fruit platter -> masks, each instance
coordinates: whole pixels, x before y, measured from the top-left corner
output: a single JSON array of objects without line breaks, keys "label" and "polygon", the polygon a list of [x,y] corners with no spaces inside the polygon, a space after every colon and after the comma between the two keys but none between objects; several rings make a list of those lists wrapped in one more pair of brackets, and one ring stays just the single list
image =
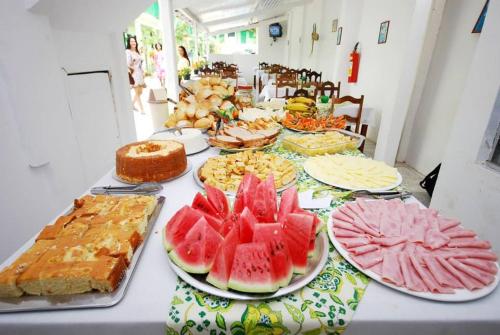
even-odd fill
[{"label": "fruit platter", "polygon": [[240,152],[221,156],[211,157],[193,173],[195,180],[200,187],[205,187],[208,185],[216,187],[230,195],[234,195],[243,179],[245,174],[249,173],[254,174],[261,180],[266,179],[269,174],[273,174],[275,186],[280,192],[292,186],[295,182],[297,175],[296,168],[292,162],[279,156],[258,151],[252,151],[248,150]]},{"label": "fruit platter", "polygon": [[491,293],[498,284],[498,257],[491,249],[491,244],[487,241],[479,239],[475,232],[462,226],[458,220],[447,218],[438,214],[436,210],[424,207],[415,200],[403,202],[399,199],[385,200],[367,200],[359,198],[354,202],[346,203],[334,211],[328,223],[328,234],[337,251],[348,261],[366,275],[386,286],[404,293],[431,300],[455,302],[475,300]]},{"label": "fruit platter", "polygon": [[247,300],[277,297],[294,291],[308,284],[321,270],[326,263],[328,252],[328,241],[324,232],[319,233],[321,229],[321,220],[314,214],[300,208],[297,191],[294,187],[287,189],[278,200],[273,174],[269,175],[264,181],[252,174],[246,174],[238,189],[232,208],[224,192],[207,184],[206,190],[207,196],[197,193],[191,205],[182,207],[167,223],[163,232],[164,245],[172,267],[179,276],[198,289],[223,297]]},{"label": "fruit platter", "polygon": [[395,188],[401,184],[402,178],[397,169],[389,166],[383,162],[360,156],[353,156],[338,154],[333,155],[325,154],[327,155],[310,157],[304,162],[304,171],[313,178],[319,181],[332,186],[348,190],[366,190],[372,192],[386,191]]},{"label": "fruit platter", "polygon": [[284,118],[282,121],[283,126],[291,130],[300,132],[309,133],[323,132],[331,130],[342,129],[346,128],[346,121],[345,116],[341,116],[337,117],[331,115],[324,117],[307,117],[300,115],[295,115],[290,113],[286,113]]}]

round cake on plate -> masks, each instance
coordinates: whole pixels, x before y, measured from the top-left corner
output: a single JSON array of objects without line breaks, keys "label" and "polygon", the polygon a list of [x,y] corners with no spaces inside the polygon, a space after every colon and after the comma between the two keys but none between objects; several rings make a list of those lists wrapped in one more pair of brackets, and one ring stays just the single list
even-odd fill
[{"label": "round cake on plate", "polygon": [[189,128],[184,128],[181,133],[174,131],[164,131],[153,134],[150,138],[152,140],[175,140],[184,144],[185,149],[187,155],[197,153],[207,148],[208,146],[207,142],[201,131],[199,129]]},{"label": "round cake on plate", "polygon": [[182,143],[172,140],[151,140],[147,141],[135,142],[124,146],[116,151],[116,173],[118,177],[128,182],[135,183],[149,182],[154,181],[158,182],[173,178],[183,173],[187,167],[187,161],[184,146]]}]

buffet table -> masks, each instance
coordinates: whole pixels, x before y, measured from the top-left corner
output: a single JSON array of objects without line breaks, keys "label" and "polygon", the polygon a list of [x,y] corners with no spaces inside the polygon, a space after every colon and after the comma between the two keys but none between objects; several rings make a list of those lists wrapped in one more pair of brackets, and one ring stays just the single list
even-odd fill
[{"label": "buffet table", "polygon": [[[117,334],[121,335],[134,334],[164,334],[166,321],[177,281],[176,276],[168,265],[167,256],[162,243],[161,230],[167,221],[181,206],[191,203],[195,193],[199,191],[191,172],[176,180],[165,184],[162,193],[167,199],[141,257],[124,299],[117,306],[96,309],[0,314],[0,334]],[[466,303],[442,303],[429,301],[402,294],[372,281],[368,286],[355,315],[345,334],[443,334],[493,334],[495,329],[500,329],[500,293],[498,289],[488,296],[480,300]],[[209,157],[218,154],[218,149],[211,148],[203,152],[188,158],[195,168]],[[96,185],[118,185],[109,172],[96,183]],[[46,223],[40,222],[41,227]]]}]

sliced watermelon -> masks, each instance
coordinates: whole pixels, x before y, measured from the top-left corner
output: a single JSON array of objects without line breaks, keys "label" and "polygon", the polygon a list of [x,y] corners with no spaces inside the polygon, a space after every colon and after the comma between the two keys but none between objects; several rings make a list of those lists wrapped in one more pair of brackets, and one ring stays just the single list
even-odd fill
[{"label": "sliced watermelon", "polygon": [[313,213],[307,211],[300,208],[296,208],[293,212],[294,213],[312,216],[314,220],[313,222],[313,226],[311,230],[310,243],[309,241],[308,256],[310,257],[314,256],[315,250],[315,245],[317,229],[319,229],[320,228],[321,222],[317,215]]},{"label": "sliced watermelon", "polygon": [[223,224],[223,220],[219,218],[209,214],[201,211],[202,210],[197,209],[201,216],[205,217],[205,218],[210,225],[217,231],[221,231],[220,230]]},{"label": "sliced watermelon", "polygon": [[195,195],[191,206],[193,209],[197,209],[203,212],[213,216],[218,216],[218,214],[216,210],[208,200],[199,192]]},{"label": "sliced watermelon", "polygon": [[239,218],[239,214],[233,213],[232,213],[227,217],[225,218],[221,227],[219,231],[220,234],[225,237],[229,232],[233,230],[234,227],[238,225]]},{"label": "sliced watermelon", "polygon": [[275,211],[273,212],[272,208],[272,204],[269,198],[268,186],[265,181],[262,181],[257,187],[253,204],[253,207],[249,207],[252,212],[255,216],[258,222],[265,223],[271,223],[276,222],[275,215]]},{"label": "sliced watermelon", "polygon": [[257,222],[257,220],[250,210],[246,207],[245,207],[240,216],[239,222],[239,226],[240,238],[241,243],[248,243],[252,242],[254,233],[254,227]]},{"label": "sliced watermelon", "polygon": [[307,265],[308,252],[310,241],[311,232],[313,227],[314,218],[312,216],[303,214],[290,213],[287,216],[283,225],[284,234],[287,242],[290,247],[289,249],[292,260],[294,272],[301,274],[305,273]]},{"label": "sliced watermelon", "polygon": [[261,180],[253,174],[248,173],[244,175],[244,176],[242,181],[239,186],[233,207],[233,213],[241,213],[245,207],[253,208],[253,201],[255,196],[255,192],[257,187]]},{"label": "sliced watermelon", "polygon": [[270,174],[264,182],[265,186],[265,192],[266,196],[265,197],[268,205],[268,209],[272,214],[273,220],[270,222],[276,222],[277,218],[278,211],[277,208],[277,193],[276,191],[274,178],[273,174]]},{"label": "sliced watermelon", "polygon": [[206,219],[201,217],[185,236],[184,240],[175,247],[169,254],[170,257],[174,263],[184,270],[191,273],[206,273],[210,271],[218,249],[223,241],[222,236],[207,223]]},{"label": "sliced watermelon", "polygon": [[278,283],[274,280],[274,276],[269,251],[265,243],[260,242],[256,243],[248,243],[237,245],[230,275],[228,283],[228,287],[237,291],[259,293],[272,292],[276,291],[279,287]]},{"label": "sliced watermelon", "polygon": [[282,192],[281,197],[278,215],[278,222],[283,224],[285,220],[287,215],[300,207],[299,206],[298,196],[296,188],[293,186]]},{"label": "sliced watermelon", "polygon": [[206,279],[208,282],[221,289],[227,290],[227,286],[231,270],[235,252],[236,247],[240,243],[239,236],[239,229],[236,225],[227,236],[222,244],[219,248],[215,259],[211,269]]},{"label": "sliced watermelon", "polygon": [[184,206],[170,219],[165,228],[164,235],[164,245],[167,251],[171,250],[181,242],[183,241],[185,236],[188,232],[194,225],[202,216],[199,211],[197,211],[188,206]]},{"label": "sliced watermelon", "polygon": [[283,234],[282,228],[280,223],[266,223],[262,224],[256,224],[254,229],[253,242],[265,242],[270,252],[270,257],[274,275],[275,275],[274,279],[280,287],[284,287],[288,285],[293,275],[293,266],[292,261],[287,243]]},{"label": "sliced watermelon", "polygon": [[217,213],[220,218],[225,218],[229,215],[230,209],[229,203],[226,196],[223,191],[208,184],[205,184],[205,188],[207,195],[208,201],[213,207]]}]

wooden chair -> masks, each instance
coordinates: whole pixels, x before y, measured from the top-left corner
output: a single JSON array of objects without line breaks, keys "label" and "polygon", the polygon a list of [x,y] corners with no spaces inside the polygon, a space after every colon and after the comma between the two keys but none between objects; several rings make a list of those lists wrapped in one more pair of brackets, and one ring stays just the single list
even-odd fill
[{"label": "wooden chair", "polygon": [[207,66],[206,66],[200,69],[200,76],[202,77],[217,76],[219,75],[219,71],[212,69]]},{"label": "wooden chair", "polygon": [[225,65],[223,68],[235,69],[237,72],[238,68],[238,65],[236,64],[228,64],[230,65]]},{"label": "wooden chair", "polygon": [[[279,88],[284,87],[297,89],[298,85],[297,78],[295,74],[291,73],[285,73],[283,74],[277,74],[276,81],[276,98],[279,98],[278,94]],[[288,97],[288,90],[286,90],[284,97]]]},{"label": "wooden chair", "polygon": [[224,67],[225,65],[226,67],[226,63],[222,61],[218,61],[220,62],[213,62],[212,64],[212,68],[215,69],[220,69]]},{"label": "wooden chair", "polygon": [[259,62],[259,69],[264,70],[269,67],[269,64],[265,62]]},{"label": "wooden chair", "polygon": [[345,115],[347,122],[356,124],[355,125],[355,133],[358,133],[360,129],[361,123],[361,118],[363,107],[364,95],[360,95],[362,96],[359,98],[355,98],[351,96],[344,96],[339,98],[335,98],[334,103],[335,104],[340,104],[346,102],[350,102],[350,103],[359,105],[357,115],[354,117],[348,116],[350,115]]},{"label": "wooden chair", "polygon": [[298,74],[299,79],[303,77],[306,78],[307,78],[310,72],[311,72],[310,68],[309,70],[304,68],[302,69],[301,69],[297,71],[297,76]]},{"label": "wooden chair", "polygon": [[304,97],[313,98],[306,89],[297,89],[294,93],[292,97]]},{"label": "wooden chair", "polygon": [[316,88],[315,95],[320,94],[320,96],[327,96],[331,99],[335,98],[339,98],[340,94],[340,86],[341,84],[339,80],[337,87],[333,82],[329,81],[326,81],[321,84],[321,86]]},{"label": "wooden chair", "polygon": [[313,83],[321,83],[322,72],[319,73],[314,71],[310,71],[306,77],[308,82]]},{"label": "wooden chair", "polygon": [[237,87],[238,85],[238,74],[235,68],[225,68],[221,70],[220,71],[220,75],[222,79],[231,79],[235,80],[235,85],[233,86]]}]

